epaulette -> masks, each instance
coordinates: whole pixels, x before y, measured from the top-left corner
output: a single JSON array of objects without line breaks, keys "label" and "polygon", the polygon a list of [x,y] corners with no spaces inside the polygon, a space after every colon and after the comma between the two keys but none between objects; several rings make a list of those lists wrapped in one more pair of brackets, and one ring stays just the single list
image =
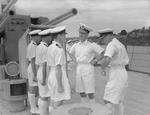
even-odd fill
[{"label": "epaulette", "polygon": [[38,45],[34,42],[33,43],[34,45]]},{"label": "epaulette", "polygon": [[45,46],[48,47],[48,44],[44,43]]},{"label": "epaulette", "polygon": [[75,43],[79,43],[81,41],[75,41]]},{"label": "epaulette", "polygon": [[58,44],[55,45],[59,48],[63,48]]}]

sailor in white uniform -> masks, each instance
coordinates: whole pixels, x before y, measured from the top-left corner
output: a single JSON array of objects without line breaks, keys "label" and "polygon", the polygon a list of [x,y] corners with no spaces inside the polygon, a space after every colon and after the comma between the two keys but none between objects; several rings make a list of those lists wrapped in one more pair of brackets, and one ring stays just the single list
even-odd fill
[{"label": "sailor in white uniform", "polygon": [[106,106],[110,111],[110,115],[114,115],[112,114],[118,115],[122,115],[124,114],[123,109],[123,103],[124,93],[127,86],[128,75],[126,69],[125,70],[125,65],[128,64],[129,60],[127,52],[125,47],[120,41],[115,38],[114,38],[113,34],[113,30],[111,29],[104,29],[99,31],[100,35],[104,42],[107,46],[104,54],[104,58],[101,61],[101,68],[104,70],[108,65],[110,66],[109,79],[106,85],[104,95],[104,100],[106,104]]},{"label": "sailor in white uniform", "polygon": [[27,71],[28,73],[28,82],[29,86],[28,97],[31,109],[31,111],[30,109],[31,113],[38,113],[38,108],[36,106],[36,101],[35,94],[36,94],[38,90],[37,83],[37,72],[36,68],[37,70],[35,63],[36,49],[38,44],[40,43],[41,39],[38,34],[41,30],[34,30],[30,32],[29,33],[30,37],[31,35],[31,41],[28,46],[27,49],[27,53],[26,57],[29,63]]},{"label": "sailor in white uniform", "polygon": [[57,27],[53,29],[52,29],[51,33],[54,40],[50,46],[48,47],[47,54],[47,64],[50,69],[50,71],[48,79],[48,86],[50,91],[51,99],[51,106],[50,104],[49,108],[50,113],[54,107],[54,109],[61,104],[63,100],[69,100],[71,97],[70,90],[70,86],[66,71],[66,58],[65,51],[63,45],[64,44],[66,40],[65,35],[65,26],[59,26],[61,27]]},{"label": "sailor in white uniform", "polygon": [[95,43],[94,42],[92,43],[88,41],[88,36],[91,30],[93,29],[91,29],[87,26],[83,24],[80,24],[79,32],[80,42],[76,43],[71,47],[70,52],[71,55],[75,56],[76,64],[77,62],[76,79],[76,92],[80,93],[81,98],[81,102],[87,102],[87,95],[88,97],[90,102],[95,102],[94,96],[95,90],[95,82],[94,65],[90,62],[95,59],[96,56],[100,56],[101,54],[104,50],[102,47]]},{"label": "sailor in white uniform", "polygon": [[47,83],[47,68],[46,57],[48,46],[51,44],[52,40],[51,33],[51,29],[47,29],[45,30],[44,30],[38,33],[41,36],[42,40],[38,46],[37,45],[36,52],[36,58],[35,62],[38,67],[37,76],[39,90],[39,94],[40,98],[38,102],[40,115],[47,115],[49,114],[48,107],[48,100],[50,96],[50,94]]}]

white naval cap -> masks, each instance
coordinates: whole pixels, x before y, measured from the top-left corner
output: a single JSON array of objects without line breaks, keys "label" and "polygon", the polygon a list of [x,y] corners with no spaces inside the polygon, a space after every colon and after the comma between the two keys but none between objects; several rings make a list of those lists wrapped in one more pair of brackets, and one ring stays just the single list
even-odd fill
[{"label": "white naval cap", "polygon": [[101,36],[105,34],[113,33],[113,30],[109,28],[104,28],[106,29],[102,29],[97,32],[101,35],[99,36]]},{"label": "white naval cap", "polygon": [[88,33],[92,31],[92,29],[88,26],[82,23],[80,23],[80,25],[79,32],[83,32]]},{"label": "white naval cap", "polygon": [[56,27],[51,30],[51,33],[54,34],[58,34],[64,31],[65,33],[66,27],[67,26],[58,26],[60,27]]},{"label": "white naval cap", "polygon": [[34,31],[30,31],[29,34],[29,35],[33,36],[31,35],[38,35],[39,32],[41,32],[41,30],[32,30]]},{"label": "white naval cap", "polygon": [[38,33],[38,35],[43,36],[51,34],[52,29],[48,28],[50,29],[46,29]]},{"label": "white naval cap", "polygon": [[67,43],[73,42],[72,41],[72,40],[68,40]]}]

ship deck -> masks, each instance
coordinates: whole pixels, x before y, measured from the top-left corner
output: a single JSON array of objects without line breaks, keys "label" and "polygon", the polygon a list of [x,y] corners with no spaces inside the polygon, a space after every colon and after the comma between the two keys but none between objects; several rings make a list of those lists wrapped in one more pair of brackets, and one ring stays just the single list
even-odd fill
[{"label": "ship deck", "polygon": [[[146,74],[144,74],[133,72],[129,72],[129,84],[125,99],[125,115],[150,115],[150,86],[149,88],[150,80],[150,76]],[[100,74],[99,67],[96,67],[96,102],[97,102],[103,105],[104,104],[103,101],[104,88],[108,79],[108,77],[105,77]],[[6,105],[5,101],[1,100],[0,101],[0,115],[31,115],[29,111],[29,107],[27,107],[25,111],[20,112],[16,113],[12,113],[5,109]],[[78,101],[80,100],[78,94],[74,93],[72,94],[72,98],[71,100],[64,103],[64,104],[80,102]],[[75,75],[75,71],[71,71],[69,76],[71,85],[71,87],[73,87],[75,86],[74,79],[75,81],[74,73]]]}]

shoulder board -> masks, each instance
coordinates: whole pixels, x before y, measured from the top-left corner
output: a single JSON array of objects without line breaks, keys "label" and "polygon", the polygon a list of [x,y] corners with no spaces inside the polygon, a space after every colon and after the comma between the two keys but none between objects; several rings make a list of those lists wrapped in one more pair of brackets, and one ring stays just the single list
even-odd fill
[{"label": "shoulder board", "polygon": [[80,41],[75,41],[74,44],[80,43]]},{"label": "shoulder board", "polygon": [[48,47],[48,44],[43,44],[47,47]]},{"label": "shoulder board", "polygon": [[33,43],[34,45],[38,45],[34,42]]},{"label": "shoulder board", "polygon": [[59,48],[63,48],[58,44],[55,45]]}]

